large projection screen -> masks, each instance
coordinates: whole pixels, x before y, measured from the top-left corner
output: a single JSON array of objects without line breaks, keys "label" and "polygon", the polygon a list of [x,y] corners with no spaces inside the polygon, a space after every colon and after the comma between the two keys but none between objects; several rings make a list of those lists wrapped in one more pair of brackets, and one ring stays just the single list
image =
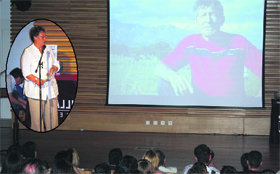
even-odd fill
[{"label": "large projection screen", "polygon": [[109,28],[109,47],[108,88],[107,105],[180,106],[232,107],[251,108],[263,107],[263,64],[265,0],[155,0],[108,0]]}]

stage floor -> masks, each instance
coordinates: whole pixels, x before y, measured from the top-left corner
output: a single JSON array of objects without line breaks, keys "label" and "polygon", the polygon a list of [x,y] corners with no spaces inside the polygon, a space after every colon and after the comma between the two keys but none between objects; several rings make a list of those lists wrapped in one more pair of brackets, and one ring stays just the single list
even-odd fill
[{"label": "stage floor", "polygon": [[[208,135],[186,134],[154,133],[134,133],[112,132],[80,131],[61,131],[56,130],[48,133],[38,133],[28,130],[19,130],[19,143],[22,144],[27,141],[33,141],[37,143],[38,149],[38,156],[39,158],[48,162],[51,167],[56,152],[68,148],[76,148],[80,157],[80,167],[85,168],[94,168],[95,165],[99,163],[108,161],[108,153],[110,149],[117,147],[121,148],[124,155],[132,155],[138,159],[140,159],[146,150],[153,149],[159,149],[163,151],[167,158],[167,166],[177,167],[179,174],[183,170],[184,166],[194,162],[193,149],[200,144],[206,144],[215,152],[214,163],[220,170],[223,165],[231,165],[241,170],[240,158],[243,153],[253,150],[259,150],[263,155],[263,169],[272,169],[276,171],[280,170],[279,163],[279,145],[269,145],[269,136],[254,136],[232,135]],[[11,130],[5,129],[7,130],[1,130],[1,150],[3,150],[13,143],[12,139],[13,135]]]}]

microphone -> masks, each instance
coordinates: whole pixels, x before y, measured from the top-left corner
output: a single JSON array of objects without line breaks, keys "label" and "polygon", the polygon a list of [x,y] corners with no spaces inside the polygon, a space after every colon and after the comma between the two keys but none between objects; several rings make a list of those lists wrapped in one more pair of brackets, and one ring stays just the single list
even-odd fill
[{"label": "microphone", "polygon": [[42,56],[46,47],[46,45],[43,45],[42,48]]},{"label": "microphone", "polygon": [[35,71],[36,74],[39,67],[40,66],[43,64],[41,63],[42,57],[44,53],[44,51],[46,47],[46,45],[43,45],[42,48],[42,53],[40,59],[38,63],[38,65]]}]

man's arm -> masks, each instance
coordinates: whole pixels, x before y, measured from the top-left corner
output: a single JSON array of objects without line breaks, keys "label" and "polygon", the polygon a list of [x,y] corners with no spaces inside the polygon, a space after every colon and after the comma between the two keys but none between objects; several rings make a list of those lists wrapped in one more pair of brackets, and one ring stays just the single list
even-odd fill
[{"label": "man's arm", "polygon": [[186,90],[192,94],[193,94],[193,89],[187,78],[188,77],[184,74],[180,74],[167,67],[167,66],[161,63],[157,65],[155,72],[156,75],[165,80],[169,82],[172,87],[172,88],[176,95],[177,96],[183,95]]},{"label": "man's arm", "polygon": [[8,93],[9,98],[11,103],[12,103],[22,106],[25,110],[26,108],[26,106],[27,102],[23,99],[19,97],[18,99],[14,98],[15,97],[11,94],[13,93]]}]

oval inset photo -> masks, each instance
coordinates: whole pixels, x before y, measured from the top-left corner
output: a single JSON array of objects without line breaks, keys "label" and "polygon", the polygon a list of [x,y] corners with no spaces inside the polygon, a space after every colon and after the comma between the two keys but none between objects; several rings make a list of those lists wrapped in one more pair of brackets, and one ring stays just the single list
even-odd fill
[{"label": "oval inset photo", "polygon": [[63,29],[54,22],[46,19],[39,19],[32,21],[23,27],[16,36],[10,49],[6,66],[6,83],[8,96],[13,110],[18,120],[29,129],[38,132],[47,132],[55,129],[62,124],[72,109],[76,95],[78,82],[77,62],[74,50],[71,41]]}]

